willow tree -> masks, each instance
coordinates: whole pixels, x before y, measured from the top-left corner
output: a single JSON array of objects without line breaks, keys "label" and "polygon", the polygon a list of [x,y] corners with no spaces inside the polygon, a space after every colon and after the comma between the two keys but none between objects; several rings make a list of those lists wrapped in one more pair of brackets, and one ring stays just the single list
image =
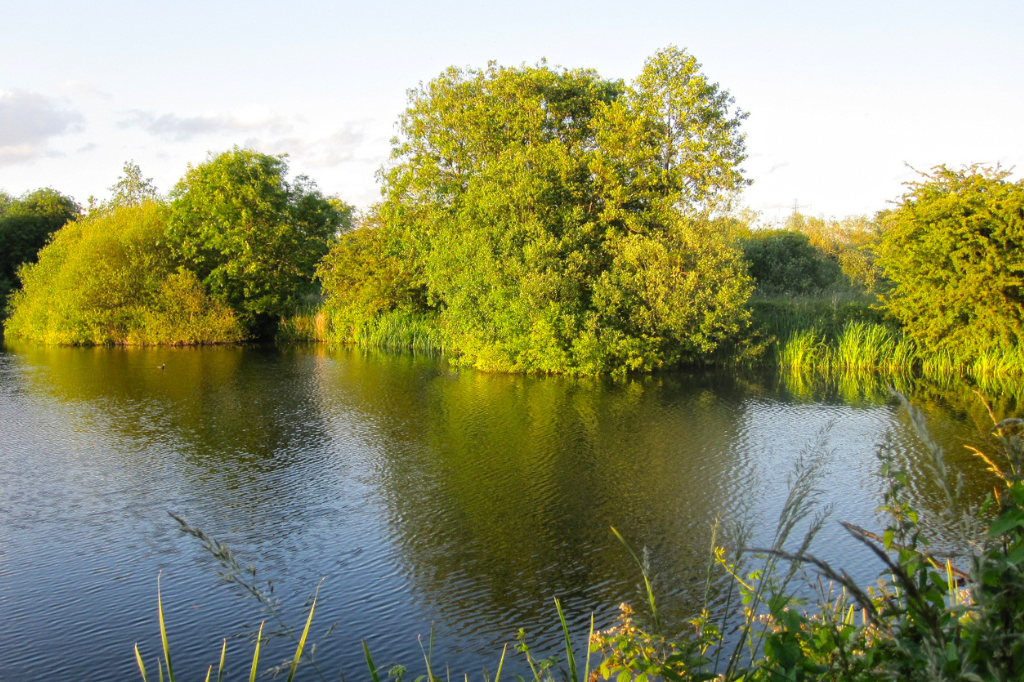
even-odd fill
[{"label": "willow tree", "polygon": [[[715,218],[745,183],[738,165],[744,160],[744,140],[738,126],[745,115],[734,108],[731,97],[703,75],[694,57],[671,47],[653,56],[633,84],[603,79],[593,70],[564,70],[545,65],[450,70],[411,92],[388,165],[381,173],[385,199],[371,214],[376,252],[403,265],[374,271],[402,272],[401,291],[423,291],[421,312],[434,317],[459,361],[487,370],[585,373],[650,369],[706,354],[744,324],[749,282],[738,257],[715,228]],[[361,283],[336,278],[337,287],[326,286],[333,306],[364,298],[351,294]],[[339,246],[328,259],[327,272],[344,272],[355,249]],[[394,305],[408,305],[409,297],[396,296]]]}]

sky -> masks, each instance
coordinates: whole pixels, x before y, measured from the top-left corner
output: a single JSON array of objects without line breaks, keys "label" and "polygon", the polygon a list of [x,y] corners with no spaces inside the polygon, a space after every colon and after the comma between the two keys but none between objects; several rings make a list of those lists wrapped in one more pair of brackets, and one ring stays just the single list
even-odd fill
[{"label": "sky", "polygon": [[632,80],[655,51],[670,44],[687,49],[750,116],[744,123],[748,156],[742,167],[752,183],[740,200],[770,223],[793,212],[832,217],[875,213],[900,197],[906,183],[935,165],[996,164],[1024,169],[1024,2],[1010,1],[941,2],[789,2],[688,0],[463,2],[292,2],[181,0],[174,2],[8,2],[0,29],[0,188],[15,194],[48,185],[85,203],[90,195],[104,199],[130,159],[165,192],[193,165],[235,144],[289,157],[290,171],[311,176],[323,190],[364,208],[380,198],[375,173],[387,159],[397,118],[406,105],[406,90],[433,78],[448,66],[479,67],[492,60],[504,65],[533,64],[543,58],[555,66],[594,68],[604,77]]}]

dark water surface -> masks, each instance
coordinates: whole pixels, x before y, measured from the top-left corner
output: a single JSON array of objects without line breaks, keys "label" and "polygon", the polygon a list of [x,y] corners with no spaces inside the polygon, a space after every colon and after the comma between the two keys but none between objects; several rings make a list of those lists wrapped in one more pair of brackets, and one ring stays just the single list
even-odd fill
[{"label": "dark water surface", "polygon": [[[668,374],[625,381],[491,375],[451,368],[440,358],[324,349],[65,349],[10,345],[0,353],[0,680],[138,679],[131,649],[136,641],[155,674],[157,575],[162,571],[163,598],[178,679],[200,679],[219,654],[221,637],[238,635],[267,616],[218,578],[216,562],[167,515],[171,511],[230,546],[263,579],[272,578],[284,615],[299,626],[304,598],[323,580],[311,639],[338,625],[316,652],[327,678],[366,679],[359,638],[366,638],[380,666],[397,661],[422,674],[417,635],[436,630],[435,661],[450,663],[452,674],[496,668],[502,646],[523,626],[540,652],[552,652],[560,637],[551,598],[561,597],[575,630],[585,632],[592,610],[599,628],[610,626],[619,601],[637,601],[638,572],[608,528],[613,525],[636,547],[647,546],[667,616],[679,629],[702,604],[712,522],[721,518],[723,543],[736,523],[748,519],[764,543],[786,495],[786,480],[801,452],[823,440],[826,459],[820,485],[836,511],[813,549],[869,582],[878,569],[837,524],[840,519],[877,529],[881,489],[875,452],[888,432],[900,461],[925,482],[923,455],[902,408],[877,387],[840,387],[818,392],[778,382],[722,375]],[[928,420],[976,499],[992,484],[961,446],[981,441],[973,413],[927,406]],[[229,638],[228,664],[238,679],[251,660],[251,642]],[[938,488],[923,482],[910,492],[926,512],[937,507]],[[292,648],[279,641],[264,650],[268,667],[290,655]],[[718,578],[711,588],[712,608],[720,608],[726,583]],[[308,668],[299,679],[317,679]]]}]

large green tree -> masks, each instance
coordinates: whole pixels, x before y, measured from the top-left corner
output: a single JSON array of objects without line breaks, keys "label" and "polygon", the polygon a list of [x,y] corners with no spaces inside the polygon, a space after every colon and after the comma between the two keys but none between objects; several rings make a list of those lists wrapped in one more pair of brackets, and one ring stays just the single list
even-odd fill
[{"label": "large green tree", "polygon": [[274,156],[236,147],[191,168],[171,192],[168,238],[175,258],[200,278],[210,295],[231,307],[250,331],[258,336],[268,334],[279,317],[290,312],[298,295],[311,286],[317,263],[326,253],[330,243],[351,219],[350,207],[322,195],[313,182],[303,175],[288,182],[285,156]]},{"label": "large green tree", "polygon": [[17,288],[17,271],[23,264],[35,262],[38,253],[56,231],[79,214],[81,208],[73,199],[52,189],[46,188],[27,193],[16,199],[0,192],[0,319],[5,314],[7,297]]},{"label": "large green tree", "polygon": [[947,351],[963,358],[1016,346],[1024,332],[1024,181],[1010,182],[1008,171],[976,165],[956,171],[941,165],[910,186],[897,208],[885,217],[885,230],[879,247],[880,263],[893,286],[886,296],[887,310],[904,324],[907,331],[931,351]]},{"label": "large green tree", "polygon": [[[605,80],[593,71],[554,69],[542,63],[536,67],[451,69],[411,93],[389,164],[382,172],[385,200],[371,213],[377,234],[358,243],[339,245],[328,260],[324,272],[350,272],[353,266],[375,273],[369,294],[352,293],[365,285],[342,276],[326,287],[334,307],[372,299],[377,310],[423,300],[422,313],[433,315],[461,361],[483,369],[584,373],[655,368],[708,352],[744,323],[743,303],[750,287],[739,258],[717,229],[714,218],[745,183],[738,165],[744,159],[744,141],[738,127],[744,115],[733,107],[731,97],[703,75],[696,60],[684,51],[669,47],[651,58],[634,84]],[[400,291],[390,298],[381,295],[380,284],[393,275]],[[372,251],[393,264],[367,268],[364,257]]]}]

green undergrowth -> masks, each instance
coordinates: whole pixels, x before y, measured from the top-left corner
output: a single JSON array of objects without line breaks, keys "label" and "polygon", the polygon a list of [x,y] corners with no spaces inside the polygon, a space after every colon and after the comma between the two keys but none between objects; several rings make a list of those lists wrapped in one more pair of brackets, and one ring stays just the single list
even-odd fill
[{"label": "green undergrowth", "polygon": [[[891,377],[906,375],[934,378],[949,377],[966,377],[979,384],[1024,375],[1024,347],[1010,343],[957,354],[947,350],[935,350],[927,347],[906,333],[903,328],[867,297],[855,295],[844,297],[837,295],[830,297],[799,297],[753,298],[749,304],[752,312],[747,344],[759,351],[751,357],[754,362],[773,362],[781,371],[831,376],[875,372]],[[726,364],[743,358],[731,348],[733,357],[726,356]]]},{"label": "green undergrowth", "polygon": [[281,342],[314,342],[355,346],[371,349],[385,349],[442,352],[445,348],[444,335],[437,325],[434,316],[405,310],[392,310],[367,319],[352,321],[330,309],[319,305],[308,305],[298,309],[293,315],[281,319],[277,339]]}]

